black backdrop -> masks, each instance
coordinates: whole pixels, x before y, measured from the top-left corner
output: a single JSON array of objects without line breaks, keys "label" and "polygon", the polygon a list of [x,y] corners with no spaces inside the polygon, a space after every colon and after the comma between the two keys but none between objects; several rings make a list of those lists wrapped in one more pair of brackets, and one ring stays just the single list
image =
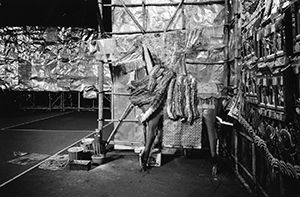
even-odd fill
[{"label": "black backdrop", "polygon": [[78,27],[88,27],[98,29],[98,25],[97,14],[99,13],[99,9],[97,0],[0,0],[0,26],[55,26]]}]

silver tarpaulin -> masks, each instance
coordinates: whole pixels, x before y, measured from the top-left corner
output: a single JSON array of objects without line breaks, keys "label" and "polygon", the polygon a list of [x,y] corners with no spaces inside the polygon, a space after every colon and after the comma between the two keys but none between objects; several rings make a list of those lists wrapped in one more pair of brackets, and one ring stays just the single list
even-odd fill
[{"label": "silver tarpaulin", "polygon": [[[31,27],[11,27],[0,29],[0,81],[4,82],[6,87],[15,90],[42,91],[83,91],[85,87],[97,86],[98,76],[98,68],[99,64],[94,55],[95,50],[93,50],[94,44],[93,36],[96,33],[92,30],[77,28],[53,28]],[[104,89],[108,90],[111,86],[110,71],[106,64],[105,69]]]},{"label": "silver tarpaulin", "polygon": [[[139,24],[144,30],[149,31],[164,31],[177,9],[178,5],[173,3],[179,3],[179,0],[168,0],[164,1],[156,0],[149,0],[145,1],[146,6],[144,11],[142,5],[142,1],[137,1],[123,0],[129,11],[134,17]],[[220,4],[190,5],[189,4],[182,6],[183,8],[178,11],[170,24],[169,28],[170,30],[187,28],[185,29],[192,29],[197,28],[203,26],[210,26],[223,25],[224,21],[224,6]],[[122,5],[119,0],[115,0],[112,4],[112,14],[113,32],[117,33],[132,32],[139,32],[140,30],[137,25],[134,21],[130,16],[125,8],[120,5]],[[203,1],[189,0],[191,1],[187,1],[191,3],[200,2],[205,2]],[[140,6],[131,7],[132,4]],[[163,4],[163,6],[159,6],[159,4]]]}]

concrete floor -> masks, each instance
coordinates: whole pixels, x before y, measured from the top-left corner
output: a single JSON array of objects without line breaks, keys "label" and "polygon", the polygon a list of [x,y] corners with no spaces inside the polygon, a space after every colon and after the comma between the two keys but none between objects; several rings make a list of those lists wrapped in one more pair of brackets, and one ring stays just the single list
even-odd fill
[{"label": "concrete floor", "polygon": [[[221,197],[248,196],[247,192],[243,188],[227,165],[224,163],[217,180],[212,179],[211,173],[212,165],[209,160],[209,155],[207,150],[192,151],[189,156],[183,156],[180,154],[169,155],[165,154],[162,157],[162,166],[153,168],[148,172],[141,172],[138,160],[138,155],[131,151],[120,151],[114,150],[108,153],[104,163],[98,166],[94,164],[89,171],[79,170],[70,170],[68,166],[61,170],[56,171],[44,170],[37,168],[31,170],[0,188],[0,196],[7,197],[13,196],[20,197],[76,196],[99,197],[121,196],[128,197],[152,196],[205,197]],[[21,151],[36,152],[51,155],[77,141],[88,134],[88,130],[92,132],[97,126],[96,118],[97,112],[75,112],[68,114],[59,116],[4,130],[0,130],[0,178],[0,184],[16,176],[31,167],[6,163],[11,157],[13,151],[17,150]],[[9,120],[15,124],[26,121],[35,120],[41,117],[53,116],[53,112],[46,115],[43,113],[33,113],[25,116],[1,118],[0,124],[0,128],[8,127],[10,125]],[[67,129],[79,131],[77,132],[63,132]],[[66,155],[66,151],[60,153]],[[46,129],[49,132],[41,131]],[[51,132],[53,128],[56,132]]]}]

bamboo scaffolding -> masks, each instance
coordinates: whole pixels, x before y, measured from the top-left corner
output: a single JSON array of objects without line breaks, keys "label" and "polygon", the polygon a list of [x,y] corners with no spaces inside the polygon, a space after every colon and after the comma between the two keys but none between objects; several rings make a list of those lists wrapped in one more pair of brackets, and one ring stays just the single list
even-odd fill
[{"label": "bamboo scaffolding", "polygon": [[[142,35],[143,34],[139,31],[124,31],[122,32],[106,32],[106,34],[111,35],[125,35],[140,34]],[[182,28],[178,29],[171,29],[169,28],[166,32],[163,30],[145,30],[145,34],[151,34],[151,33],[155,34],[160,33],[164,33],[174,31],[178,31],[183,30]],[[213,27],[223,27],[223,25],[216,25],[214,26],[210,26]],[[207,27],[204,25],[200,25],[197,27]]]},{"label": "bamboo scaffolding", "polygon": [[[223,0],[208,1],[196,2],[186,2],[182,0],[178,3],[153,3],[147,4],[145,0],[142,0],[142,3],[138,4],[125,4],[124,0],[119,0],[120,4],[102,4],[103,6],[118,7],[124,7],[125,11],[131,18],[140,31],[128,32],[106,32],[106,34],[111,35],[121,35],[140,34],[140,35],[148,33],[164,33],[170,31],[179,30],[183,30],[181,29],[169,29],[181,8],[183,29],[184,29],[185,29],[186,21],[184,5],[191,5],[195,6],[204,5],[219,4],[223,4],[226,2]],[[146,13],[149,6],[177,6],[176,10],[173,14],[168,22],[165,26],[163,30],[151,31],[147,30],[147,17]],[[125,110],[121,116],[120,120],[114,118],[110,119],[113,122],[118,122],[118,123],[111,135],[107,140],[106,145],[108,145],[112,138],[119,128],[122,122],[131,121],[138,121],[133,119],[129,120],[130,119],[125,119],[127,115],[126,116],[123,114],[128,114],[128,106]],[[128,8],[130,7],[141,7],[142,9],[143,23],[141,24],[138,22],[130,10]],[[191,64],[199,64],[208,65],[223,64],[227,62],[227,58],[225,61],[217,62],[185,62]],[[113,90],[110,94],[112,95],[112,107],[115,101],[114,100],[114,95],[126,96],[130,96],[125,93],[119,93],[115,92],[114,87]],[[112,115],[114,110],[114,106],[112,108]],[[220,27],[224,27],[221,24]],[[146,69],[149,70],[149,67]]]},{"label": "bamboo scaffolding", "polygon": [[127,116],[130,113],[134,106],[133,106],[130,102],[126,108],[118,121],[118,123],[115,127],[113,131],[111,133],[106,142],[106,145],[108,145],[114,135],[115,135],[121,124]]},{"label": "bamboo scaffolding", "polygon": [[[220,4],[224,4],[225,1],[223,0],[212,0],[214,1],[209,1],[193,2],[185,2],[184,5],[203,5]],[[181,3],[148,3],[144,5],[147,6],[177,6]],[[103,6],[105,6],[110,7],[108,6],[117,7],[123,7],[122,5],[118,4],[103,4]],[[131,3],[133,4],[126,4],[127,7],[140,7],[143,5],[141,4],[137,4]]]}]

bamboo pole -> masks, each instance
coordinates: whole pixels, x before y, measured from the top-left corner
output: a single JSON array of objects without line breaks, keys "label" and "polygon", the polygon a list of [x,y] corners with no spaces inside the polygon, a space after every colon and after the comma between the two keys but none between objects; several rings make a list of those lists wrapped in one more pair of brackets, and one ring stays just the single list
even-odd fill
[{"label": "bamboo pole", "polygon": [[[186,2],[183,4],[188,5],[205,5],[220,4],[224,4],[224,0],[210,0],[212,1],[207,1],[191,2]],[[147,6],[157,6],[161,7],[162,6],[177,6],[181,3],[148,3],[144,5]],[[126,4],[127,7],[141,7],[141,4],[136,4],[132,3],[130,4]],[[105,4],[105,3],[102,5],[106,6],[119,7],[123,7],[122,5],[116,4]]]},{"label": "bamboo pole", "polygon": [[106,142],[106,145],[108,145],[112,138],[116,133],[118,129],[123,121],[131,111],[132,110],[134,106],[133,106],[130,102],[126,108],[118,121],[118,123],[113,130],[108,138]]},{"label": "bamboo pole", "polygon": [[98,147],[100,152],[96,153],[99,154],[105,154],[105,150],[104,152],[102,145],[103,133],[103,81],[104,77],[103,66],[104,66],[102,61],[99,61],[98,72],[98,89],[99,93],[98,94],[98,127],[97,131],[95,135],[96,144],[101,145]]},{"label": "bamboo pole", "polygon": [[229,32],[230,27],[229,22],[229,0],[225,0],[224,6],[225,14],[225,18],[224,35],[224,41],[225,49],[224,47],[225,63],[225,70],[224,74],[226,74],[227,79],[226,84],[227,82],[227,86],[230,86],[230,63],[228,62],[229,58]]},{"label": "bamboo pole", "polygon": [[181,12],[182,16],[182,29],[185,30],[186,28],[186,20],[185,9],[184,8],[186,7],[182,6]]},{"label": "bamboo pole", "polygon": [[48,99],[49,103],[48,108],[50,112],[51,110],[51,105],[52,107],[51,102],[51,93],[48,93]]},{"label": "bamboo pole", "polygon": [[234,150],[235,166],[235,170],[239,175],[239,171],[238,162],[239,162],[238,159],[238,133],[237,129],[234,129]]},{"label": "bamboo pole", "polygon": [[79,91],[77,95],[78,97],[78,106],[77,111],[80,111],[80,106],[81,108],[80,104],[80,100],[81,96],[80,98],[80,93]]},{"label": "bamboo pole", "polygon": [[[139,31],[129,31],[125,32],[125,31],[123,32],[106,32],[106,34],[111,35],[128,35],[137,34],[141,34],[141,32]],[[164,33],[164,30],[147,30],[149,31],[145,31],[145,33]],[[167,31],[174,31],[183,30],[181,29],[171,29],[169,27]],[[222,26],[220,25],[216,25],[212,27],[223,27],[223,24]],[[201,25],[197,26],[200,28],[201,27],[206,27],[208,26]]]},{"label": "bamboo pole", "polygon": [[145,0],[142,0],[142,8],[143,22],[143,29],[146,30],[147,28],[147,18],[146,9]]},{"label": "bamboo pole", "polygon": [[257,194],[257,186],[256,171],[256,158],[255,145],[253,141],[251,145],[252,153],[252,174],[254,186],[254,194]]},{"label": "bamboo pole", "polygon": [[234,6],[234,18],[235,22],[234,29],[234,38],[236,39],[234,52],[235,62],[235,74],[236,76],[235,81],[235,85],[238,86],[241,78],[241,68],[238,64],[239,54],[239,49],[238,51],[239,46],[238,42],[240,37],[238,23],[239,17],[237,1],[236,3],[235,1]]},{"label": "bamboo pole", "polygon": [[100,31],[100,32],[102,36],[105,32],[104,26],[103,23],[103,13],[102,4],[102,0],[98,0],[98,7],[97,5],[98,10],[97,10],[96,14],[98,25],[98,27]]}]

